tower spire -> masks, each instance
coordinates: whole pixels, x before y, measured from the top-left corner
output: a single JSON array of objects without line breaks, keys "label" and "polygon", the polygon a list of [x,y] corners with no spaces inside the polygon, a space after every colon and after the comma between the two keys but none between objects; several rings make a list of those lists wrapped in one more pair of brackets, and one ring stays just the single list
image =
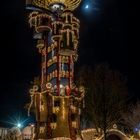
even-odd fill
[{"label": "tower spire", "polygon": [[27,0],[26,5],[27,9],[30,9],[29,20],[30,27],[33,28],[34,33],[34,37],[37,41],[37,47],[41,56],[41,62],[40,85],[37,87],[35,84],[31,90],[32,104],[35,108],[36,122],[35,131],[35,135],[34,140],[40,140],[55,139],[76,140],[76,136],[80,134],[80,113],[82,100],[84,96],[85,92],[83,87],[77,87],[74,83],[74,64],[77,60],[77,54],[79,35],[79,31],[80,23],[78,19],[73,15],[72,11],[80,5],[80,0]]}]

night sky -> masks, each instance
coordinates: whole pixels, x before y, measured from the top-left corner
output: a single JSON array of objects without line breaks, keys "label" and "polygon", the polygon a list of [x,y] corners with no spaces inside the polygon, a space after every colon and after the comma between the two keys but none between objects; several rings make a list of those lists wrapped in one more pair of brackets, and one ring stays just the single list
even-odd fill
[{"label": "night sky", "polygon": [[[0,16],[0,32],[1,36],[0,49],[0,111],[0,124],[3,125],[5,121],[11,121],[11,118],[15,119],[18,115],[22,118],[32,120],[29,118],[27,118],[27,112],[23,108],[25,104],[29,101],[29,92],[30,82],[33,80],[34,76],[38,76],[40,69],[40,57],[38,51],[35,47],[35,42],[32,38],[32,33],[27,22],[27,13],[25,9],[25,5],[24,0],[8,0],[1,3]],[[83,0],[79,8],[74,12],[81,21],[80,35],[79,58],[77,64],[78,67],[86,64],[92,67],[96,64],[103,62],[107,62],[112,69],[119,70],[123,75],[127,77],[128,81],[129,92],[135,99],[139,97],[138,81],[136,69],[137,69],[137,64],[135,60],[136,58],[134,54],[130,56],[131,62],[128,59],[128,53],[131,54],[128,50],[129,43],[128,42],[128,36],[129,32],[128,23],[129,16],[128,11],[128,4],[127,0]],[[86,4],[89,4],[89,9],[84,8]],[[134,49],[133,45],[130,51]],[[129,62],[129,69],[128,66],[128,60]]]}]

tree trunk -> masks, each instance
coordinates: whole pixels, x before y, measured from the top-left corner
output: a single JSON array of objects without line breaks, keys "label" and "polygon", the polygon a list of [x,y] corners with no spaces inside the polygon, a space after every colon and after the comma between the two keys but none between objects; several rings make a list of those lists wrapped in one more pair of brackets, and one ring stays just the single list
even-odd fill
[{"label": "tree trunk", "polygon": [[105,129],[104,134],[104,140],[107,140],[107,134]]}]

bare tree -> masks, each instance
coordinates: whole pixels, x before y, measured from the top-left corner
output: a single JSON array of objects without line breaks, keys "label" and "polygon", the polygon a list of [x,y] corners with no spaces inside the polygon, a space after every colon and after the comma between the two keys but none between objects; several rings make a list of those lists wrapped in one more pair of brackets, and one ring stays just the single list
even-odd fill
[{"label": "bare tree", "polygon": [[138,131],[138,127],[137,129],[138,126],[140,130],[140,125],[139,127],[140,123],[140,102],[137,102],[136,105],[131,105],[129,109],[125,114],[124,112],[122,116],[123,116],[124,123],[127,129],[132,132],[135,131],[137,132]]},{"label": "bare tree", "polygon": [[7,134],[6,139],[7,140],[22,140],[22,138],[21,133],[19,128],[14,127],[10,129]]},{"label": "bare tree", "polygon": [[107,134],[107,130],[111,128],[113,124],[117,124],[120,120],[122,111],[125,110],[125,102],[127,98],[127,91],[125,79],[123,77],[120,73],[116,71],[112,71],[107,64],[101,64],[96,66],[94,70],[91,70],[91,69],[87,67],[81,68],[78,77],[78,83],[81,85],[85,86],[87,93],[86,91],[85,100],[85,108],[83,112],[83,118],[89,119],[89,123],[92,123],[96,129],[98,133],[102,132],[98,130],[102,130],[104,134],[104,139],[106,140]]}]

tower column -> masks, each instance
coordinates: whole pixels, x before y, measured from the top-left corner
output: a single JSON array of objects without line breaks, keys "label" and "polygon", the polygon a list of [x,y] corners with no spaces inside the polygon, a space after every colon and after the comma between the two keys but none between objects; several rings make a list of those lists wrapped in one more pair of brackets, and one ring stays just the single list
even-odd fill
[{"label": "tower column", "polygon": [[27,0],[26,7],[29,11],[29,23],[32,28],[34,32],[34,37],[37,41],[37,47],[41,55],[41,62],[40,83],[34,86],[38,87],[36,90],[32,90],[31,94],[33,98],[31,104],[35,107],[36,123],[35,135],[34,140],[76,140],[80,133],[80,115],[79,110],[81,107],[82,102],[85,92],[84,90],[81,90],[81,87],[77,87],[74,82],[74,62],[76,62],[78,54],[77,54],[79,35],[79,20],[73,15],[72,11],[77,8],[81,1],[79,0]]}]

